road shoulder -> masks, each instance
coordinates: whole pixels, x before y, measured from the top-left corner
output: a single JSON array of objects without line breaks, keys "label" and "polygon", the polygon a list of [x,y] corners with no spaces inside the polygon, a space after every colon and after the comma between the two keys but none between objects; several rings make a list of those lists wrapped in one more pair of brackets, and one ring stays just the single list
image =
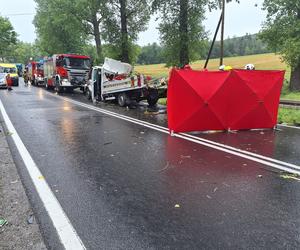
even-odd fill
[{"label": "road shoulder", "polygon": [[2,121],[0,121],[0,218],[5,218],[8,222],[7,224],[0,228],[0,249],[46,249],[37,223],[27,197],[13,160],[6,138],[10,133],[3,129]]}]

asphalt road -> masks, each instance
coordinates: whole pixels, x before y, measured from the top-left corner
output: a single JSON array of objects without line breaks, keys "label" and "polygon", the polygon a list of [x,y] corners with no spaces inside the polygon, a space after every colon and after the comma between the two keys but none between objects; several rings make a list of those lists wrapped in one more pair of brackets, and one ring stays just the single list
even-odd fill
[{"label": "asphalt road", "polygon": [[[279,172],[256,162],[196,144],[192,142],[170,136],[166,134],[70,103],[41,88],[25,87],[21,84],[19,88],[15,87],[12,92],[0,91],[0,97],[8,114],[21,138],[58,200],[87,249],[292,249],[298,249],[300,242],[300,181],[281,178]],[[300,130],[282,127],[280,131],[246,131],[233,134],[222,133],[210,134],[195,134],[198,136],[299,165]],[[35,192],[23,168],[17,152],[13,150],[14,157],[36,213],[48,248],[60,248],[59,241],[42,206],[35,197]],[[166,116],[162,110],[160,114],[149,115],[145,106],[139,106],[135,109],[127,109],[104,103],[97,105],[105,109],[160,125],[166,126]],[[84,97],[77,93],[64,95],[85,102]]]}]

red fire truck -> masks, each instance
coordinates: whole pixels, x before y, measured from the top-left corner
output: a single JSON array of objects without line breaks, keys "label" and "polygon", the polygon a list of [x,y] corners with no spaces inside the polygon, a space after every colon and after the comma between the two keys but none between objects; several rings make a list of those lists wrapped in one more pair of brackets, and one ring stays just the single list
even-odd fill
[{"label": "red fire truck", "polygon": [[65,90],[72,90],[76,88],[82,88],[87,82],[89,77],[90,67],[90,57],[81,55],[69,54],[56,54],[49,58],[44,60],[44,79],[45,85],[47,89],[54,88],[57,92],[61,92]]},{"label": "red fire truck", "polygon": [[38,62],[33,61],[29,63],[26,67],[28,71],[27,73],[28,75],[28,80],[32,83],[30,84],[36,85],[36,86],[44,83],[44,75],[43,62],[42,60]]}]

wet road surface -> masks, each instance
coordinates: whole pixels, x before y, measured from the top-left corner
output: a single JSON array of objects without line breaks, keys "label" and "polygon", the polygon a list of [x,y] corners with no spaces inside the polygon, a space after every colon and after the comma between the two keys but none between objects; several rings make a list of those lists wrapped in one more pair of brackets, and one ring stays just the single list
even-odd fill
[{"label": "wet road surface", "polygon": [[[10,93],[0,90],[0,97],[17,131],[51,188],[87,249],[269,249],[297,249],[300,242],[300,183],[294,180],[287,180],[280,177],[279,173],[260,164],[161,133],[157,131],[72,104],[47,93],[44,89],[32,87],[26,88],[21,86]],[[276,158],[296,164],[300,164],[298,155],[300,130],[281,128],[281,131],[251,131],[234,134],[219,133],[195,135],[205,138]],[[151,115],[144,113],[145,107],[129,110],[109,104],[99,104],[100,107],[166,127],[166,114]],[[66,95],[74,99],[84,101],[84,97],[76,93]],[[50,248],[57,244],[46,238],[46,243]],[[47,228],[42,227],[44,236],[48,234]]]}]

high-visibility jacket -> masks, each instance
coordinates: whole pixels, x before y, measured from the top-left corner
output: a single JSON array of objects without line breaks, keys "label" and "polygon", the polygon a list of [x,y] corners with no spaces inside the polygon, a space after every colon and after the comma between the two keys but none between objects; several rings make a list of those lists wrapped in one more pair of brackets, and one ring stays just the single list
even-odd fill
[{"label": "high-visibility jacket", "polygon": [[7,86],[11,87],[13,83],[13,81],[11,77],[10,76],[6,76],[6,80]]}]

